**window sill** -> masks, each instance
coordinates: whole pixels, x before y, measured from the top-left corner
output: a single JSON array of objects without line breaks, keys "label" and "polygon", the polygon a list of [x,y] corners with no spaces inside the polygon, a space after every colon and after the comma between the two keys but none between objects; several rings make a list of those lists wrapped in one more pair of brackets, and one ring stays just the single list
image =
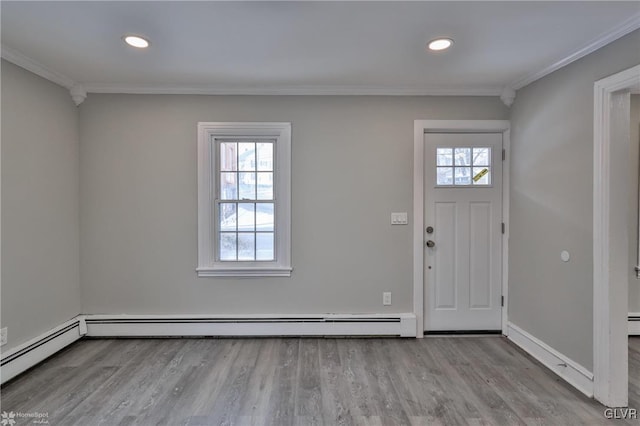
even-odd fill
[{"label": "window sill", "polygon": [[291,275],[292,268],[288,267],[256,268],[234,268],[205,267],[196,269],[198,277],[290,277]]}]

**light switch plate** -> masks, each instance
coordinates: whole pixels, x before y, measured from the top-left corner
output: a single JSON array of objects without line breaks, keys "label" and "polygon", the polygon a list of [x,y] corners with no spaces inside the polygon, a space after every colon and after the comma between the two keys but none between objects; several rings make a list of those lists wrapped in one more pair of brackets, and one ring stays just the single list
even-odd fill
[{"label": "light switch plate", "polygon": [[394,225],[404,225],[408,224],[407,212],[392,212],[391,215],[391,224]]}]

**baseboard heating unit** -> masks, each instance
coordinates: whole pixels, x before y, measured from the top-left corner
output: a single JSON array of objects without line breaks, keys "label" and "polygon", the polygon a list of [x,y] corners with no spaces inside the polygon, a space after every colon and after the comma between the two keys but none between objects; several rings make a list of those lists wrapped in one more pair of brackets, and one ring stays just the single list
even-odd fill
[{"label": "baseboard heating unit", "polygon": [[91,315],[85,316],[88,336],[96,337],[173,336],[336,336],[340,335],[351,336],[390,336],[415,337],[415,316],[411,314],[399,314],[395,315],[333,315],[311,316],[245,316],[241,317],[231,316],[158,316],[113,316]]}]

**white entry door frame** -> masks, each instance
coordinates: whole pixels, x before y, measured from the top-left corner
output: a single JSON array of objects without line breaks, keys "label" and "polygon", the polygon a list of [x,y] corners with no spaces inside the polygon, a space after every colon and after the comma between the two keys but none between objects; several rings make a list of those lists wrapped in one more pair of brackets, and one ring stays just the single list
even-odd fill
[{"label": "white entry door frame", "polygon": [[502,331],[504,335],[507,331],[508,291],[508,266],[509,206],[510,122],[506,120],[414,120],[414,171],[413,194],[413,220],[414,224],[413,235],[413,302],[417,325],[416,330],[416,337],[421,339],[424,335],[424,179],[425,175],[424,152],[424,133],[503,133],[503,145],[506,155],[503,165],[503,184],[502,188],[503,198],[502,208],[503,221],[506,225],[502,243],[502,293],[504,297],[504,307],[502,313]]},{"label": "white entry door frame", "polygon": [[627,325],[628,301],[628,248],[627,213],[628,207],[626,183],[630,176],[626,162],[629,146],[629,92],[640,89],[640,64],[594,83],[594,153],[593,210],[593,307],[594,397],[605,405],[611,407],[625,407],[628,402],[628,330]]}]

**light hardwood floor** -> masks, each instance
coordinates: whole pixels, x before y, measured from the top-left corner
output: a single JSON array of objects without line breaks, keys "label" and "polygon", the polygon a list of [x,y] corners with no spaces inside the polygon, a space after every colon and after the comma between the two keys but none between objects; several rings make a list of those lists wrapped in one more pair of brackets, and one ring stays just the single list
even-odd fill
[{"label": "light hardwood floor", "polygon": [[[294,425],[360,425],[508,425],[517,424],[580,425],[625,424],[622,420],[608,421],[603,416],[604,407],[579,393],[501,336],[481,337],[406,339],[265,338],[251,339],[123,339],[81,340],[3,387],[1,397],[3,411],[47,413],[50,425]],[[640,338],[630,338],[630,407],[640,408]],[[31,424],[23,418],[17,424]]]}]

